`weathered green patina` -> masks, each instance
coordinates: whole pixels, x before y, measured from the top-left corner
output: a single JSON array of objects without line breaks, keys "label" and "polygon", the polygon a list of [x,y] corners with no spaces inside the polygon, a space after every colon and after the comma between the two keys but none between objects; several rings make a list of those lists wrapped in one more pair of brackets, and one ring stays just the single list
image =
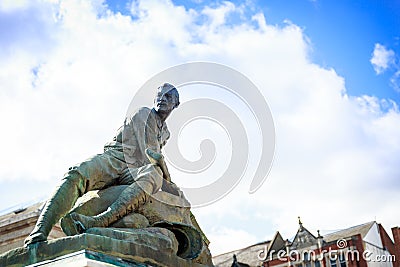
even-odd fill
[{"label": "weathered green patina", "polygon": [[[10,251],[0,256],[0,266],[23,266],[81,250],[95,251],[110,256],[158,266],[212,266],[211,256],[208,246],[208,241],[190,210],[190,204],[176,185],[171,182],[171,178],[161,152],[169,136],[165,120],[179,104],[179,94],[174,86],[166,83],[158,88],[153,109],[141,108],[126,118],[113,140],[105,145],[104,153],[96,155],[70,168],[53,194],[44,207],[34,229],[25,240],[25,247]],[[61,219],[62,230],[71,237],[47,241],[47,237],[54,224]]]}]

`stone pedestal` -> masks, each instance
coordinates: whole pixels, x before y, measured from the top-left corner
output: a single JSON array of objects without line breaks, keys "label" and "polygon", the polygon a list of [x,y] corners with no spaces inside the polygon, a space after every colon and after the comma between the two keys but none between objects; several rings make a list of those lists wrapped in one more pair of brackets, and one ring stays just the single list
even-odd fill
[{"label": "stone pedestal", "polygon": [[[16,267],[25,266],[138,266],[145,267],[149,266],[160,267],[199,267],[206,266],[194,262],[190,260],[183,259],[175,255],[177,247],[176,240],[171,240],[169,231],[163,228],[162,233],[157,232],[148,234],[133,234],[130,239],[126,240],[117,239],[107,236],[94,235],[89,233],[42,242],[32,245],[27,248],[22,247],[12,250],[0,255],[0,266]],[[154,243],[155,238],[159,241]]]},{"label": "stone pedestal", "polygon": [[[0,217],[0,266],[125,266],[182,267],[191,266],[195,267],[206,266],[213,266],[207,240],[190,211],[190,205],[184,198],[160,191],[150,197],[148,202],[139,208],[138,213],[131,213],[115,223],[109,228],[90,228],[84,234],[65,237],[58,224],[54,226],[49,236],[48,241],[32,244],[27,248],[22,247],[23,241],[32,229],[41,211],[41,205],[38,204]],[[83,214],[92,215],[102,212],[104,208],[111,205],[126,186],[114,186],[101,191],[90,191],[78,200],[73,211]],[[67,234],[68,225],[72,223],[67,215],[61,222],[62,227]],[[144,218],[145,223],[141,223],[140,216]]]},{"label": "stone pedestal", "polygon": [[88,250],[82,250],[77,252],[68,254],[57,258],[52,260],[49,260],[26,266],[29,267],[84,267],[112,267],[116,266],[133,267],[148,267],[152,266],[147,264],[134,261],[130,261],[111,256],[101,253]]}]

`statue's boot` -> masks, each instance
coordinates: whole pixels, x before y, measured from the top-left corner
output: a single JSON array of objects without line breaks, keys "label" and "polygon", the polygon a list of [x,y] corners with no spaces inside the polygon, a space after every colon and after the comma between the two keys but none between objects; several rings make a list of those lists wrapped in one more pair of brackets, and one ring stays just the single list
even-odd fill
[{"label": "statue's boot", "polygon": [[71,217],[79,233],[84,233],[88,229],[96,227],[106,227],[112,224],[123,217],[129,213],[133,211],[137,211],[139,207],[146,203],[149,195],[145,192],[151,192],[153,187],[150,182],[144,181],[137,181],[125,189],[114,203],[109,206],[106,211],[94,216],[89,216],[81,214],[74,212],[70,214]]},{"label": "statue's boot", "polygon": [[61,184],[46,203],[40,215],[34,228],[28,237],[25,239],[24,244],[25,247],[31,244],[43,241],[46,241],[49,234],[53,226],[57,223],[59,219],[63,216],[71,209],[78,198],[82,193],[84,189],[84,184],[85,180],[79,173],[70,173],[63,179]]}]

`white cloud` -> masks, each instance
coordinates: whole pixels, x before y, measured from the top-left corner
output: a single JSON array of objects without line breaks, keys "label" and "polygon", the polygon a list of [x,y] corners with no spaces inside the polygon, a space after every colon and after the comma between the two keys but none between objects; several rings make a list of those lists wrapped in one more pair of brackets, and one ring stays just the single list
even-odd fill
[{"label": "white cloud", "polygon": [[390,83],[392,87],[395,91],[400,92],[400,70],[397,70],[393,75],[390,80]]},{"label": "white cloud", "polygon": [[29,5],[29,1],[27,0],[5,0],[0,3],[0,9],[7,11],[11,11],[12,10],[24,8]]},{"label": "white cloud", "polygon": [[400,85],[399,81],[400,73],[400,68],[396,61],[396,55],[394,51],[390,49],[388,49],[384,46],[378,43],[375,46],[372,57],[370,61],[373,66],[375,71],[378,75],[383,73],[390,68],[393,72],[389,81],[391,86],[396,92],[400,92]]},{"label": "white cloud", "polygon": [[[257,13],[232,25],[226,25],[225,15],[230,12],[241,12],[244,7],[225,2],[221,5],[197,11],[175,6],[169,1],[139,1],[135,8],[135,18],[112,13],[99,1],[68,0],[57,3],[37,2],[33,13],[25,21],[34,21],[32,33],[45,31],[43,40],[27,33],[12,40],[18,49],[3,51],[0,55],[0,121],[3,126],[0,136],[3,152],[0,158],[0,181],[10,184],[16,181],[37,181],[55,185],[68,167],[102,150],[102,145],[111,138],[122,121],[129,103],[137,89],[151,76],[170,66],[187,61],[208,60],[229,65],[246,75],[257,85],[271,107],[276,126],[276,158],[270,175],[261,189],[251,196],[247,193],[252,173],[247,173],[243,181],[226,197],[213,205],[195,210],[199,221],[210,238],[214,254],[241,246],[272,236],[279,229],[287,239],[297,230],[297,216],[301,216],[306,227],[323,229],[343,228],[376,218],[387,227],[397,226],[399,218],[392,215],[400,202],[399,168],[400,136],[400,115],[397,105],[392,101],[369,96],[347,96],[344,79],[331,69],[325,69],[309,61],[310,46],[307,38],[298,26],[291,24],[280,27],[267,24],[262,13]],[[371,61],[377,73],[381,73],[390,66],[394,53],[377,44]],[[30,192],[22,190],[2,203],[3,208],[48,192]],[[0,38],[0,47],[5,47],[11,39]],[[22,32],[22,23],[15,23],[16,32]],[[13,9],[16,18],[24,9]],[[2,195],[7,187],[0,187]]]},{"label": "white cloud", "polygon": [[236,10],[237,12],[237,8],[233,3],[225,1],[222,5],[215,8],[209,7],[205,7],[202,12],[205,15],[209,18],[209,23],[212,29],[214,29],[226,23],[226,18],[228,15]]},{"label": "white cloud", "polygon": [[249,246],[257,242],[257,237],[248,233],[246,230],[238,229],[233,229],[221,226],[223,227],[216,227],[209,232],[208,238],[213,241],[210,244],[210,250],[212,250],[214,255],[218,255],[223,253],[237,249],[238,240],[240,240],[240,244],[244,247]]},{"label": "white cloud", "polygon": [[381,74],[387,70],[394,62],[394,60],[395,54],[393,50],[388,49],[384,46],[378,43],[376,43],[370,61],[373,66],[376,73],[377,74]]}]

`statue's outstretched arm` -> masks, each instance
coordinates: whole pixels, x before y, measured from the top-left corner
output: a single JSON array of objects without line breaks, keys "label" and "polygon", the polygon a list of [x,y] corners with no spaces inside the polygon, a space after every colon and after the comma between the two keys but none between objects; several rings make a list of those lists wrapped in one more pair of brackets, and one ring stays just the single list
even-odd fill
[{"label": "statue's outstretched arm", "polygon": [[147,148],[146,151],[146,153],[151,163],[156,164],[160,167],[163,173],[163,177],[166,181],[171,182],[171,177],[165,161],[163,155],[160,153],[156,152],[153,150],[149,148]]}]

